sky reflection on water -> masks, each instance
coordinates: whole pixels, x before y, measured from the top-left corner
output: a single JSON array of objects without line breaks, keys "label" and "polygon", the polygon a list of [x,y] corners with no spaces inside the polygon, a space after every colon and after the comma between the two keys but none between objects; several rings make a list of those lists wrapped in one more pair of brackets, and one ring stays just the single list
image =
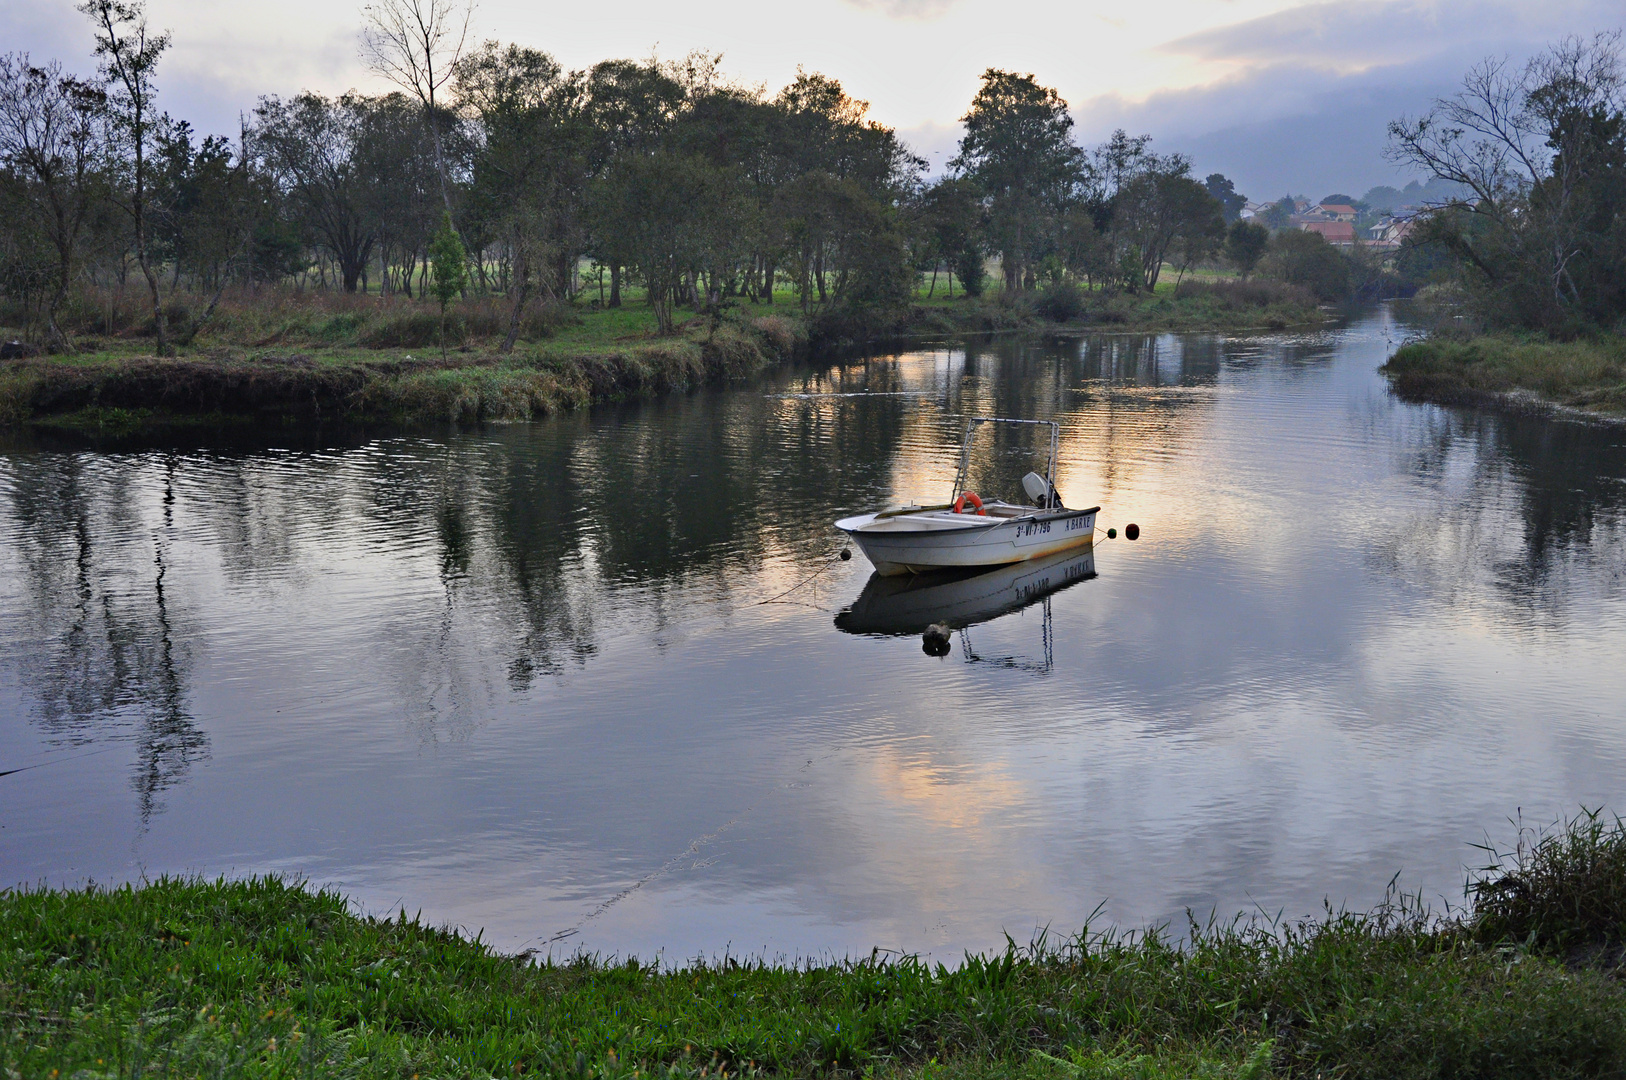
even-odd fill
[{"label": "sky reflection on water", "polygon": [[[792,954],[986,948],[1045,926],[1074,930],[1095,907],[1123,926],[1199,913],[1370,905],[1391,878],[1455,901],[1472,841],[1586,805],[1626,806],[1626,431],[1393,400],[1375,371],[1402,330],[1381,313],[1338,332],[1236,338],[1116,336],[929,350],[786,375],[777,382],[442,438],[404,437],[309,449],[76,452],[18,448],[0,458],[0,758],[0,798],[0,876],[8,883],[279,870],[341,885],[374,911],[404,905],[510,945],[680,956],[723,950]],[[836,561],[835,517],[903,499],[943,497],[964,414],[1053,417],[1063,424],[1061,492],[1070,505],[1102,504],[1101,526],[1139,522],[1142,540],[1098,542],[1089,576],[969,630],[945,659],[923,656],[918,637],[843,633],[834,619],[864,592],[869,565]],[[1018,428],[978,454],[978,489],[1014,493],[1036,445]]]}]

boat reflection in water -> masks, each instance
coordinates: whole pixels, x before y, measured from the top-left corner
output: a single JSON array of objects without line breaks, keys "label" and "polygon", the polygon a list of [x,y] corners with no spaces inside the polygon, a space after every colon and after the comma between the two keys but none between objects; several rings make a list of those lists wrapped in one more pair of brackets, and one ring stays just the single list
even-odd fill
[{"label": "boat reflection in water", "polygon": [[[955,570],[908,576],[872,575],[858,597],[835,617],[836,628],[855,635],[899,636],[923,634],[937,626],[960,631],[961,648],[967,660],[1048,672],[1051,667],[1052,628],[1049,598],[1058,591],[1095,576],[1093,545],[1047,557],[979,572]],[[964,630],[1020,610],[1036,603],[1043,603],[1044,658],[1042,663],[977,655]]]}]

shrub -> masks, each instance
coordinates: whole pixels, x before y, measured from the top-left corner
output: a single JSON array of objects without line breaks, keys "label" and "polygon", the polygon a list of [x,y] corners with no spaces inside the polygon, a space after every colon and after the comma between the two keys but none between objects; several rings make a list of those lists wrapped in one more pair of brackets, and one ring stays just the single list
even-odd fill
[{"label": "shrub", "polygon": [[1034,304],[1035,311],[1044,318],[1056,322],[1067,322],[1077,320],[1085,314],[1086,304],[1084,295],[1076,285],[1065,282],[1057,282],[1044,287]]},{"label": "shrub", "polygon": [[[440,340],[441,319],[437,311],[421,310],[409,310],[373,323],[360,335],[360,343],[371,348],[414,347],[420,348],[436,345]],[[461,341],[464,331],[464,323],[460,315],[448,319],[447,341]]]},{"label": "shrub", "polygon": [[1205,298],[1223,310],[1239,310],[1263,308],[1272,306],[1295,307],[1315,307],[1316,296],[1304,286],[1271,279],[1251,279],[1253,280],[1184,281],[1174,290],[1177,298]]},{"label": "shrub", "polygon": [[[530,305],[522,317],[521,324],[521,336],[532,341],[549,338],[563,329],[579,322],[580,318],[569,304],[559,301],[547,301]],[[506,322],[502,330],[506,334]]]},{"label": "shrub", "polygon": [[321,324],[314,336],[323,342],[338,342],[353,339],[365,323],[364,317],[356,312],[342,312],[331,317]]},{"label": "shrub", "polygon": [[781,358],[788,358],[794,355],[800,346],[805,343],[804,337],[791,321],[780,315],[766,315],[752,320],[752,326],[764,339],[771,350]]},{"label": "shrub", "polygon": [[986,272],[982,252],[974,247],[968,247],[955,255],[952,261],[952,269],[955,276],[960,282],[966,295],[973,297],[980,297],[984,291],[986,283]]}]

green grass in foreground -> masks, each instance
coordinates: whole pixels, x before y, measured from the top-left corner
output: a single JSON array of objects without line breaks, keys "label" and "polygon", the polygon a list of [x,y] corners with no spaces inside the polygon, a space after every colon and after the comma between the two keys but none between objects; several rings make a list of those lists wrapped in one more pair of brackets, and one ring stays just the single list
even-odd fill
[{"label": "green grass in foreground", "polygon": [[1524,391],[1560,405],[1604,413],[1626,413],[1626,337],[1610,334],[1564,342],[1536,336],[1487,335],[1464,339],[1443,338],[1419,340],[1402,346],[1382,369],[1401,393],[1434,399]]},{"label": "green grass in foreground", "polygon": [[17,1077],[557,1077],[817,1075],[907,1076],[933,1080],[1225,1077],[1463,1078],[1616,1077],[1626,1074],[1626,992],[1600,963],[1626,932],[1626,828],[1585,814],[1527,845],[1473,887],[1491,914],[1437,919],[1408,903],[1289,925],[1242,922],[1196,927],[1182,946],[1160,931],[1124,936],[1087,931],[1066,942],[1041,941],[946,968],[906,957],[811,965],[774,965],[732,959],[675,968],[591,959],[536,964],[409,918],[357,917],[339,895],[269,878],[233,882],[165,879],[140,888],[12,891],[0,897],[0,1070]]}]

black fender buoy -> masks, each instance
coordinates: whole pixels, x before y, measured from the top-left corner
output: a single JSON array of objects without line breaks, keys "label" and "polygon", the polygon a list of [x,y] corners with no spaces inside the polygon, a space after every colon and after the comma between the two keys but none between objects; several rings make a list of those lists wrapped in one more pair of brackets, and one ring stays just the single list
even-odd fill
[{"label": "black fender buoy", "polygon": [[1125,528],[1124,534],[1126,539],[1133,541],[1139,538],[1140,531],[1137,524],[1133,523],[1129,523]]},{"label": "black fender buoy", "polygon": [[1108,528],[1106,534],[1109,540],[1117,537],[1117,530],[1114,528]]},{"label": "black fender buoy", "polygon": [[851,549],[844,547],[839,554],[840,561],[850,561],[852,557]]},{"label": "black fender buoy", "polygon": [[951,630],[946,624],[937,623],[929,626],[922,636],[922,649],[928,655],[938,657],[947,655],[950,649]]}]

